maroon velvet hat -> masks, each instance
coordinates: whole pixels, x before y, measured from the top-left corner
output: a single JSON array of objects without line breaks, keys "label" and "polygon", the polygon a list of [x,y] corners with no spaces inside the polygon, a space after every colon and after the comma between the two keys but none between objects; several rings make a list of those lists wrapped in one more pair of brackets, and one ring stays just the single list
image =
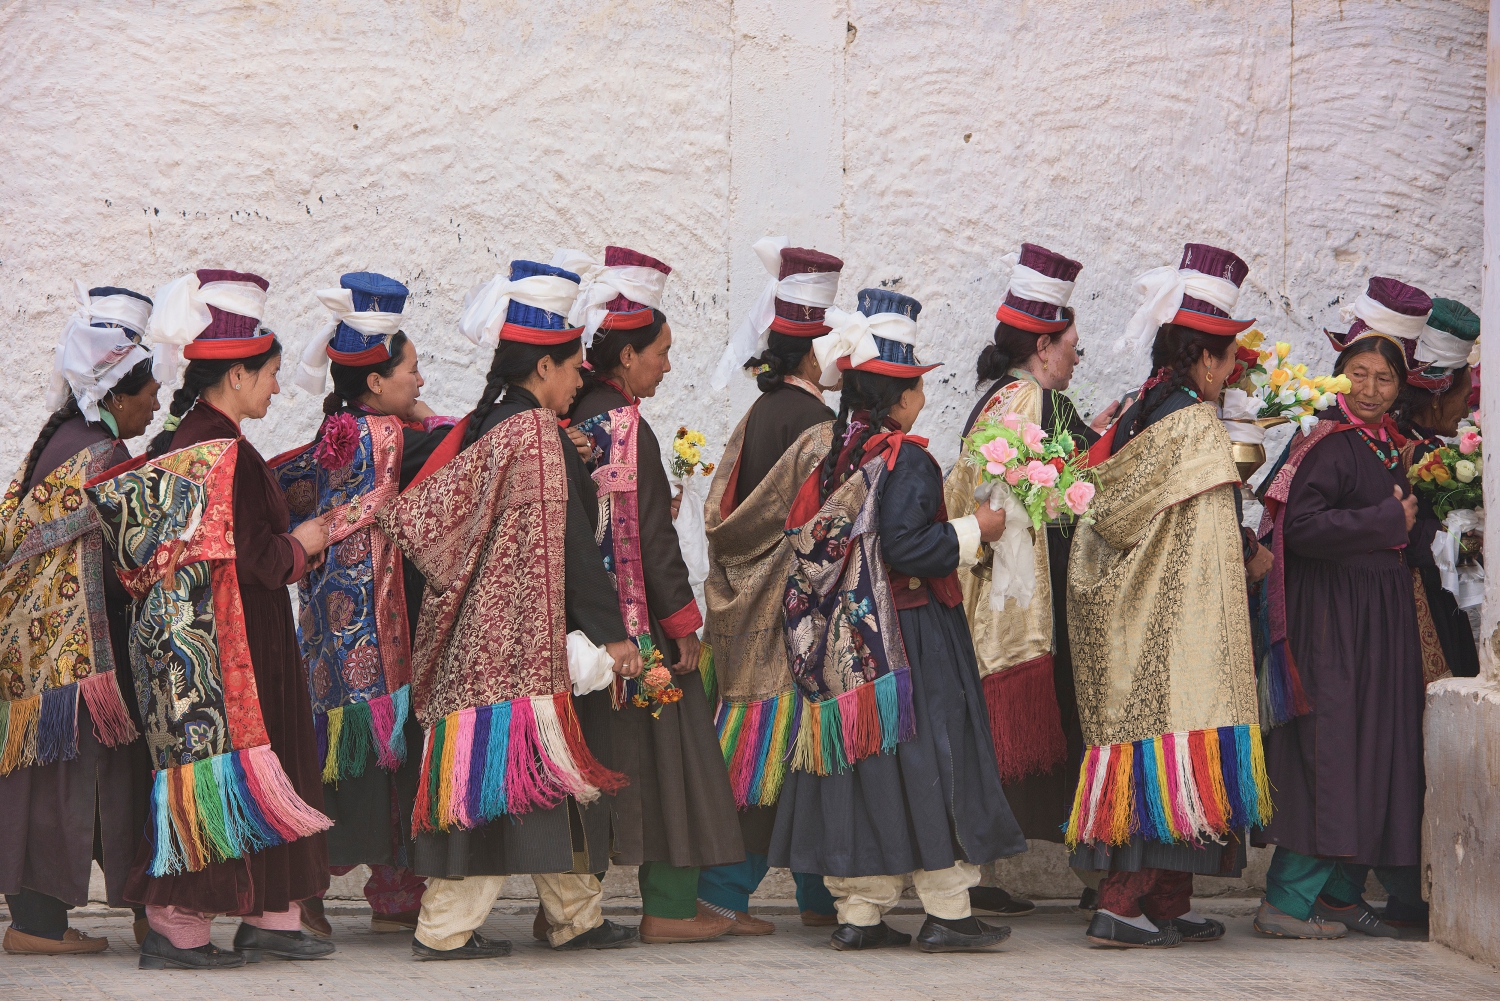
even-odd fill
[{"label": "maroon velvet hat", "polygon": [[[1179,270],[1193,270],[1230,282],[1239,288],[1248,274],[1248,265],[1239,257],[1230,251],[1203,244],[1190,243],[1185,246]],[[1231,318],[1228,313],[1208,302],[1185,294],[1180,308],[1172,322],[1216,336],[1234,336],[1253,325],[1256,319],[1240,320]]]},{"label": "maroon velvet hat", "polygon": [[[824,321],[826,309],[789,302],[778,297],[774,300],[775,316],[770,326],[771,330],[792,336],[812,338],[830,332]],[[810,248],[786,247],[780,251],[781,263],[778,280],[797,274],[828,273],[841,273],[844,261],[836,257]]]},{"label": "maroon velvet hat", "polygon": [[[230,312],[210,304],[211,323],[190,343],[183,348],[183,355],[189,359],[231,359],[252,357],[269,349],[274,337],[272,333],[261,328],[259,319]],[[269,284],[267,280],[257,275],[222,269],[200,269],[195,273],[201,287],[216,282],[253,283],[263,291],[268,291]],[[264,331],[257,336],[257,330]]]},{"label": "maroon velvet hat", "polygon": [[[996,312],[996,319],[1009,325],[1036,334],[1061,333],[1071,324],[1063,315],[1064,304],[1060,304],[1024,298],[1008,289],[1004,300]],[[1047,277],[1073,283],[1083,264],[1036,244],[1022,243],[1017,266],[1029,268]]]},{"label": "maroon velvet hat", "polygon": [[[1426,317],[1432,312],[1433,300],[1421,289],[1392,278],[1384,277],[1371,277],[1365,294],[1371,299],[1390,310],[1405,316]],[[1422,374],[1428,363],[1418,361],[1414,355],[1419,341],[1375,330],[1363,320],[1356,317],[1347,332],[1341,334],[1325,329],[1325,334],[1335,349],[1341,352],[1361,336],[1379,336],[1391,341],[1402,349],[1408,370],[1408,381],[1423,388],[1435,388],[1442,381],[1429,379]]]},{"label": "maroon velvet hat", "polygon": [[[648,325],[653,316],[651,307],[632,301],[621,294],[606,302],[604,308],[609,312],[600,325],[600,330],[635,329]],[[665,275],[670,275],[672,268],[659,260],[624,247],[606,246],[604,262],[606,267],[643,267],[655,269]]]}]

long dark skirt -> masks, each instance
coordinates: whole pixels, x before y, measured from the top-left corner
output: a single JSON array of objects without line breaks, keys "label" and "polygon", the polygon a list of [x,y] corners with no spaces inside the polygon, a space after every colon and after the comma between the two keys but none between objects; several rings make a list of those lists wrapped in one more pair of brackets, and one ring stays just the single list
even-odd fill
[{"label": "long dark skirt", "polygon": [[1109,872],[1134,872],[1149,868],[1193,873],[1199,875],[1239,877],[1248,861],[1244,830],[1232,834],[1227,844],[1210,843],[1200,846],[1173,844],[1145,840],[1136,834],[1127,845],[1113,847],[1106,845],[1081,845],[1069,855],[1069,866],[1076,869]]},{"label": "long dark skirt", "polygon": [[897,613],[911,669],[917,736],[897,746],[895,754],[870,756],[843,773],[820,777],[804,772],[790,772],[779,800],[769,856],[771,865],[832,876],[902,875],[919,869],[944,870],[961,860],[978,865],[1026,851],[1025,838],[1010,811],[999,777],[978,670],[963,608],[950,608],[936,602]]},{"label": "long dark skirt", "polygon": [[1274,789],[1275,815],[1255,843],[1282,845],[1298,853],[1372,865],[1413,865],[1421,863],[1421,825],[1425,787],[1422,722],[1425,700],[1411,573],[1396,551],[1386,550],[1333,561],[1287,557],[1286,590],[1290,647],[1313,711],[1271,731],[1266,741],[1267,770]]},{"label": "long dark skirt", "polygon": [[422,732],[414,718],[408,717],[404,731],[408,753],[406,761],[392,773],[378,768],[375,750],[369,752],[365,769],[362,775],[323,785],[324,811],[335,824],[327,833],[329,864],[334,867],[363,864],[409,865],[412,855],[410,839],[412,813],[420,771]]}]

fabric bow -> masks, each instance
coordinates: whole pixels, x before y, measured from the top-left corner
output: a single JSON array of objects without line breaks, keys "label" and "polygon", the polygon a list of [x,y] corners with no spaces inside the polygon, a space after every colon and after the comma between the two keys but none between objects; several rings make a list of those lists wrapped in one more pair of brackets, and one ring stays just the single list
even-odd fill
[{"label": "fabric bow", "polygon": [[321,394],[326,386],[325,376],[330,363],[327,348],[335,334],[340,323],[346,323],[360,333],[369,336],[384,336],[387,340],[399,330],[408,314],[373,311],[355,311],[351,290],[340,287],[321,290],[316,293],[319,300],[330,312],[331,316],[306,345],[300,357],[298,370],[292,381],[298,387],[312,394]]},{"label": "fabric bow", "polygon": [[852,368],[880,357],[876,338],[915,345],[916,323],[908,317],[895,313],[879,313],[869,317],[860,312],[847,312],[831,306],[825,315],[825,324],[830,327],[830,332],[813,340],[812,347],[821,370],[820,383],[826,387],[833,387],[840,377],[835,363],[841,358],[848,357]]},{"label": "fabric bow", "polygon": [[711,379],[711,387],[719,391],[727,386],[732,373],[766,347],[768,330],[775,316],[775,301],[778,297],[788,302],[818,308],[829,309],[834,301],[840,276],[838,272],[795,274],[780,280],[781,251],[790,245],[786,236],[767,236],[757,241],[751,246],[771,277],[741,323],[732,334]]},{"label": "fabric bow", "polygon": [[1008,292],[1028,301],[1044,302],[1061,307],[1067,305],[1074,287],[1074,282],[1053,278],[1019,263],[1019,254],[1013,252],[1002,257],[999,261],[1010,269]]},{"label": "fabric bow", "polygon": [[211,306],[242,316],[263,319],[267,292],[252,282],[220,281],[201,285],[195,273],[189,273],[164,285],[156,291],[149,327],[153,348],[153,374],[159,383],[168,384],[175,381],[181,364],[183,347],[190,343],[212,323]]},{"label": "fabric bow", "polygon": [[1229,281],[1193,270],[1165,266],[1149,270],[1136,278],[1135,287],[1143,301],[1129,321],[1123,334],[1114,344],[1115,353],[1138,353],[1150,346],[1160,325],[1171,322],[1180,309],[1185,293],[1203,300],[1230,314],[1239,298],[1240,288]]},{"label": "fabric bow", "polygon": [[460,331],[474,344],[493,348],[498,344],[500,328],[505,324],[509,303],[513,300],[554,314],[569,315],[579,292],[579,284],[569,279],[547,275],[536,275],[512,281],[498,274],[489,281],[474,286],[465,296],[464,305],[458,324]]},{"label": "fabric bow", "polygon": [[[139,335],[146,328],[151,312],[151,305],[129,296],[113,295],[92,302],[85,284],[75,279],[74,288],[78,307],[66,321],[55,349],[54,365],[46,396],[48,408],[55,411],[66,404],[70,390],[86,420],[93,422],[100,420],[98,404],[128,371],[151,354],[127,334],[125,327]],[[114,326],[94,327],[92,323],[104,320]]]},{"label": "fabric bow", "polygon": [[572,249],[560,249],[552,256],[551,265],[580,275],[579,292],[568,314],[569,325],[583,328],[582,340],[585,351],[591,346],[597,331],[608,313],[604,305],[619,295],[653,309],[660,309],[667,275],[655,268],[640,266],[608,266],[580,251]]}]

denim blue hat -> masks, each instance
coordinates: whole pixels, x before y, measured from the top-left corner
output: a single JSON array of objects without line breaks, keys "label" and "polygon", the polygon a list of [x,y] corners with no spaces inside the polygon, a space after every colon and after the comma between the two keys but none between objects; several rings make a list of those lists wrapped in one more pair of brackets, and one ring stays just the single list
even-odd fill
[{"label": "denim blue hat", "polygon": [[[343,275],[339,285],[350,292],[355,312],[372,312],[402,314],[410,290],[405,285],[389,277],[374,272],[358,272]],[[338,325],[327,348],[329,358],[343,365],[356,366],[378,364],[391,358],[388,347],[390,335],[385,333],[365,334],[342,320]]]},{"label": "denim blue hat", "polygon": [[[870,331],[879,357],[854,365],[849,357],[840,358],[837,365],[840,370],[852,369],[901,378],[908,378],[920,375],[939,366],[935,364],[923,365],[917,360],[914,344],[879,336]],[[915,322],[922,308],[922,303],[909,296],[880,288],[866,288],[858,292],[858,312],[872,318],[881,314],[896,314]]]},{"label": "denim blue hat", "polygon": [[[508,305],[506,320],[508,324],[547,330],[563,330],[571,327],[566,315],[547,311],[512,299]],[[534,276],[548,276],[562,278],[576,283],[582,281],[578,274],[556,267],[529,260],[513,260],[510,266],[510,281],[515,281]]]}]

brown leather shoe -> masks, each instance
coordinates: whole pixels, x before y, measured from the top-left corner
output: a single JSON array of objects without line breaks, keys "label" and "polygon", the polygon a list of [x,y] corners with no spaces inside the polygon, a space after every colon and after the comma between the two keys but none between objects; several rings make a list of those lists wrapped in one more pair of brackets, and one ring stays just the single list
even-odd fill
[{"label": "brown leather shoe", "polygon": [[28,934],[8,926],[3,937],[3,948],[5,952],[18,955],[59,955],[100,953],[108,948],[108,939],[104,937],[91,937],[74,928],[68,928],[62,939],[58,940]]},{"label": "brown leather shoe", "polygon": [[144,943],[146,937],[150,930],[149,920],[143,917],[134,920],[132,927],[133,935],[138,947]]},{"label": "brown leather shoe", "polygon": [[324,901],[320,898],[312,897],[297,902],[300,912],[300,921],[302,929],[308,933],[322,939],[331,939],[332,928],[324,913]]},{"label": "brown leather shoe", "polygon": [[734,911],[699,899],[697,903],[700,913],[705,912],[728,918],[734,923],[727,934],[734,936],[759,937],[774,934],[776,929],[772,922],[752,916],[747,912]]},{"label": "brown leather shoe", "polygon": [[808,910],[803,910],[800,915],[801,921],[805,926],[814,927],[831,927],[839,924],[837,914],[830,915]]},{"label": "brown leather shoe", "polygon": [[700,905],[693,919],[667,919],[644,914],[639,927],[641,941],[650,944],[672,944],[708,941],[719,937],[730,931],[736,921],[708,911]]},{"label": "brown leather shoe", "polygon": [[535,940],[542,942],[549,942],[550,921],[546,917],[543,906],[539,903],[533,924],[532,933]]},{"label": "brown leather shoe", "polygon": [[384,914],[372,913],[370,921],[370,930],[377,933],[392,932],[407,932],[414,931],[417,927],[420,914],[420,909],[410,911]]}]

